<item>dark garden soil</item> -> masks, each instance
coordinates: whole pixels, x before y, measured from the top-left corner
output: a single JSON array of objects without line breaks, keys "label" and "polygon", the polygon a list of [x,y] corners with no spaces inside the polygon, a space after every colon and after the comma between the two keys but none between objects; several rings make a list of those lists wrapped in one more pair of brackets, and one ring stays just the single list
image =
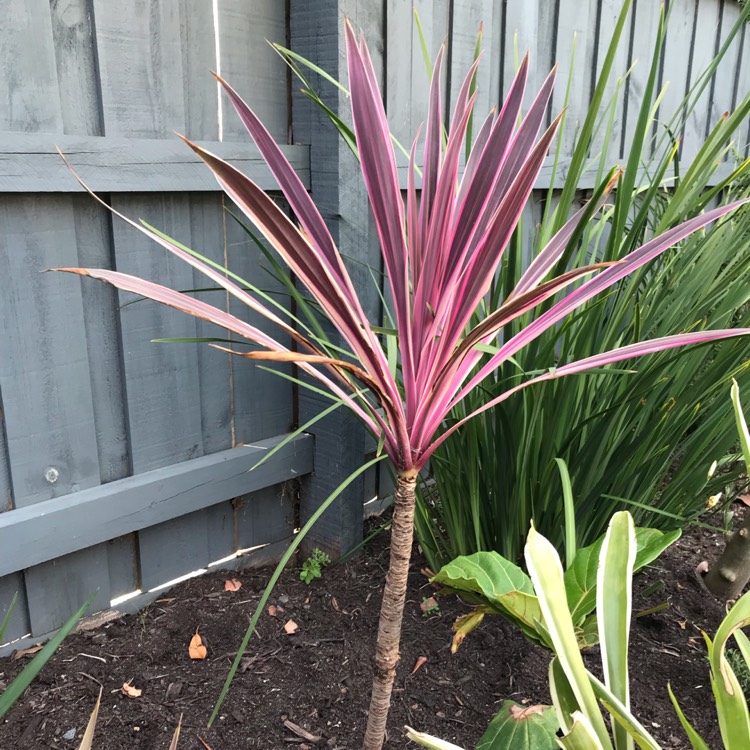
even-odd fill
[{"label": "dark garden soil", "polygon": [[[215,727],[206,730],[207,719],[269,572],[214,573],[177,585],[140,614],[114,620],[96,630],[72,635],[0,725],[0,750],[15,748],[76,749],[101,684],[104,692],[94,747],[106,750],[166,750],[181,714],[184,723],[179,747],[188,750],[359,748],[364,728],[381,589],[387,561],[387,534],[380,534],[354,561],[331,567],[308,588],[293,570],[284,575],[271,601],[284,611],[265,613]],[[548,702],[547,677],[548,656],[498,617],[487,618],[454,655],[450,655],[451,624],[467,607],[456,599],[440,599],[440,612],[424,616],[419,604],[433,593],[420,569],[423,563],[415,551],[404,623],[402,658],[390,718],[389,748],[414,747],[403,737],[405,723],[471,749],[504,698],[526,703]],[[668,698],[666,684],[670,680],[686,714],[714,748],[720,746],[701,629],[713,634],[723,615],[723,605],[700,590],[691,571],[701,559],[714,560],[724,543],[720,535],[694,528],[636,581],[636,612],[667,604],[667,609],[634,619],[630,661],[633,710],[666,748],[688,748]],[[187,648],[197,628],[209,652],[205,661],[191,661]],[[0,688],[21,669],[24,659],[0,659]],[[120,688],[126,681],[143,692],[138,698],[125,697]],[[223,590],[227,578],[239,578],[243,586],[235,593]],[[284,631],[290,619],[300,627],[292,636]],[[597,652],[588,657],[596,664]]]}]

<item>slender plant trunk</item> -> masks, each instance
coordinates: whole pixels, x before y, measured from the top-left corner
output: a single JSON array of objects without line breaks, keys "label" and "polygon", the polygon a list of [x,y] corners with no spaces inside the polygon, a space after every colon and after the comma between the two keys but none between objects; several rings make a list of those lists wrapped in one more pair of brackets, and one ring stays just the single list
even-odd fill
[{"label": "slender plant trunk", "polygon": [[417,471],[412,470],[398,473],[394,497],[394,507],[391,534],[390,563],[383,594],[374,664],[375,670],[366,732],[362,750],[381,750],[385,739],[386,724],[397,665],[400,657],[400,641],[414,526],[415,494]]},{"label": "slender plant trunk", "polygon": [[748,513],[741,527],[729,538],[724,551],[720,557],[713,565],[703,579],[707,589],[717,597],[727,600],[739,597],[750,578],[750,513]]}]

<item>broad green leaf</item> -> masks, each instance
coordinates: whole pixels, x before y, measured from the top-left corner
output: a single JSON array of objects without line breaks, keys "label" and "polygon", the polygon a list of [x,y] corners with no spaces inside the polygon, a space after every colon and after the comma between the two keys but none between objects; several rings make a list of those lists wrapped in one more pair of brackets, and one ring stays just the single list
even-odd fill
[{"label": "broad green leaf", "polygon": [[456,745],[424,733],[418,732],[410,727],[406,726],[407,738],[431,750],[465,750]]},{"label": "broad green leaf", "polygon": [[540,640],[534,626],[535,620],[541,620],[542,616],[530,579],[518,566],[504,558],[496,552],[492,551],[459,557],[444,566],[431,581],[445,586],[454,591],[465,594],[474,601],[489,607],[492,611],[509,619],[521,627],[525,634],[535,640]]},{"label": "broad green leaf", "polygon": [[691,743],[693,750],[711,750],[702,738],[696,731],[687,719],[684,714],[671,688],[671,684],[668,683],[668,692],[672,703],[678,716],[680,722]]},{"label": "broad green leaf", "polygon": [[[626,510],[615,514],[611,520],[601,550],[597,581],[597,612],[602,661],[606,685],[625,707],[629,708],[628,651],[632,596],[632,580],[636,549],[635,533],[632,516]],[[632,739],[622,726],[618,724],[612,728],[616,750],[631,750],[633,745]]]},{"label": "broad green leaf", "polygon": [[511,700],[505,700],[500,709],[477,744],[474,750],[511,750],[515,748],[526,750],[552,750],[557,747],[556,737],[558,723],[554,707],[545,705],[523,706]]},{"label": "broad green leaf", "polygon": [[569,612],[561,563],[554,547],[531,526],[525,549],[526,564],[536,592],[553,648],[581,711],[591,724],[597,738],[605,750],[611,750],[612,746],[602,715],[581,656],[575,634],[574,625]]},{"label": "broad green leaf", "polygon": [[[565,573],[565,586],[572,618],[577,624],[594,609],[596,602],[596,586],[598,563],[603,537],[589,546],[579,549],[573,564]],[[649,528],[635,528],[637,550],[634,565],[634,572],[651,563],[669,546],[681,536],[681,530],[663,532]]]}]

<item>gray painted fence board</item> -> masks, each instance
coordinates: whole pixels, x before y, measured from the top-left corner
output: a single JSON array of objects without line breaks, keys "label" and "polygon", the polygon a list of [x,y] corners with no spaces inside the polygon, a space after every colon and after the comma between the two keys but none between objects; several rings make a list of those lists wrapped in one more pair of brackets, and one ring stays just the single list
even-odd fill
[{"label": "gray painted fence board", "polygon": [[[595,160],[604,150],[606,154],[605,163],[614,165],[621,160],[621,137],[624,113],[625,89],[624,77],[628,68],[628,42],[632,19],[632,8],[626,21],[621,40],[615,52],[613,69],[605,87],[600,116],[604,121],[593,139],[591,153]],[[597,56],[596,81],[601,74],[602,69],[622,6],[621,0],[602,0],[599,4],[599,32],[597,42]],[[606,139],[606,130],[611,112],[610,107],[614,108],[613,128],[608,143]]]},{"label": "gray painted fence board", "polygon": [[[632,57],[629,61],[632,70],[625,84],[626,103],[624,128],[621,135],[622,141],[623,164],[627,161],[643,102],[653,56],[653,50],[657,38],[659,19],[658,9],[647,3],[636,3],[634,7],[633,28],[633,39],[637,41],[637,48],[634,42]],[[647,104],[650,109],[653,105],[653,100]]]},{"label": "gray painted fence board", "polygon": [[474,134],[478,130],[487,113],[498,104],[501,61],[500,33],[502,12],[502,3],[494,3],[490,0],[456,0],[453,4],[452,35],[451,40],[451,77],[454,83],[451,88],[451,116],[462,81],[473,62],[478,31],[481,23],[483,28],[483,59],[477,72],[476,83],[477,98],[475,103]]},{"label": "gray painted fence board", "polygon": [[32,635],[40,636],[62,625],[91,595],[95,594],[90,608],[92,612],[104,610],[110,606],[109,572],[106,544],[81,550],[32,567],[25,572]]},{"label": "gray painted fence board", "polygon": [[102,135],[101,126],[99,88],[96,70],[95,48],[89,0],[51,0],[49,5],[58,84],[58,94],[64,133],[97,136]]},{"label": "gray painted fence board", "polygon": [[[296,140],[311,143],[313,200],[323,209],[334,239],[348,255],[379,268],[379,255],[373,251],[369,212],[357,164],[352,154],[318,110],[299,95],[294,103]],[[372,40],[383,37],[382,17],[377,8],[340,0],[327,0],[314,6],[293,0],[291,37],[293,48],[336,76],[345,77],[343,21],[347,15],[355,27],[363,29],[368,40],[378,78],[382,77],[383,60]],[[340,410],[315,425],[316,451],[316,472],[304,485],[300,500],[300,520],[303,524],[344,478],[361,466],[364,453],[364,431],[350,413]],[[363,482],[361,476],[320,520],[306,540],[306,549],[318,546],[337,556],[350,549],[361,540]],[[355,283],[364,294],[363,307],[370,316],[378,309],[377,295],[362,264],[348,263]],[[299,419],[302,424],[331,403],[302,388],[299,397]],[[327,105],[348,119],[346,98],[335,91],[320,87]],[[398,69],[403,78],[411,63]],[[392,100],[390,91],[387,95],[389,106]],[[393,24],[388,23],[389,39]]]},{"label": "gray painted fence board", "polygon": [[[265,41],[285,44],[285,3],[278,0],[223,0],[218,5],[218,23],[220,39],[220,54],[221,74],[238,92],[246,92],[246,99],[277,142],[284,143],[288,140],[286,64]],[[222,95],[223,129],[225,140],[250,140],[244,126],[226,97]],[[249,45],[248,39],[258,40]]]},{"label": "gray painted fence board", "polygon": [[[197,345],[153,345],[149,340],[156,337],[195,337],[197,332],[195,319],[151,303],[131,305],[122,311],[121,320],[133,472],[138,473],[203,455],[203,430]],[[187,127],[184,92],[191,82],[184,78],[183,53],[190,54],[183,44],[179,2],[151,4],[147,14],[138,0],[116,5],[96,1],[95,6],[103,101],[105,134],[133,138],[167,138],[172,130],[181,131]],[[183,520],[174,534],[169,523],[139,534],[141,588],[152,588],[155,574],[146,567],[160,554],[163,560],[157,575],[162,581],[176,578],[196,568],[184,561],[184,536],[192,543],[196,561],[208,556],[205,528],[199,514]],[[157,247],[149,240],[118,223],[114,225],[115,261],[118,270],[165,283],[176,289],[192,289],[194,281],[192,268]],[[113,195],[112,206],[130,216],[146,216],[152,224],[190,246],[190,196],[161,194],[149,197]]]},{"label": "gray painted fence board", "polygon": [[[684,98],[689,87],[688,83],[690,54],[694,24],[695,0],[670,0],[670,14],[666,34],[665,52],[661,75],[662,87],[666,87],[658,112],[661,132],[657,132],[658,138],[662,137],[664,128],[668,126]],[[683,129],[681,127],[672,134],[676,137],[680,136]],[[672,126],[674,130],[679,123]]]},{"label": "gray painted fence board", "polygon": [[162,468],[46,501],[43,506],[20,508],[0,514],[0,549],[4,550],[0,563],[0,575],[8,574],[123,535],[159,524],[222,502],[226,499],[244,495],[312,472],[312,436],[302,435],[293,439],[257,469],[248,470],[285,437],[280,436]]},{"label": "gray painted fence board", "polygon": [[299,483],[298,479],[294,478],[273,487],[269,487],[243,497],[236,502],[236,522],[238,549],[247,549],[271,542],[276,542],[287,538],[294,523],[294,509],[296,493]]},{"label": "gray painted fence board", "polygon": [[[81,178],[96,192],[128,193],[133,192],[171,192],[220,191],[219,186],[211,172],[189,147],[172,134],[162,139],[134,139],[110,137],[105,138],[6,132],[0,142],[0,192],[83,192],[83,188],[78,184],[54,148],[58,145]],[[277,184],[264,164],[255,146],[247,141],[240,144],[195,139],[206,149],[228,161],[265,189],[277,189]],[[309,184],[309,149],[304,146],[282,146],[283,151],[305,184]]]},{"label": "gray painted fence board", "polygon": [[[715,55],[716,36],[719,32],[720,4],[715,0],[697,0],[696,39],[693,50],[690,86],[694,84],[704,72]],[[707,128],[716,124],[709,121],[711,107],[711,88],[709,84],[697,100],[695,108],[688,118],[685,129],[685,138],[682,147],[682,159],[687,164],[692,161],[706,135]]]},{"label": "gray painted fence board", "polygon": [[[447,0],[385,0],[387,17],[386,42],[386,62],[387,68],[385,78],[386,109],[392,131],[406,149],[410,148],[418,128],[426,119],[429,88],[429,77],[424,59],[414,18],[414,10],[419,13],[431,61],[433,62],[442,43],[447,39],[449,28],[449,4]],[[443,62],[442,98],[444,109],[446,105],[448,59],[444,57]],[[369,41],[373,38],[378,38],[380,34],[371,36],[366,33],[372,55],[374,45]]]},{"label": "gray painted fence board", "polygon": [[6,614],[15,594],[19,594],[14,609],[2,642],[7,643],[27,635],[31,632],[31,628],[26,597],[24,577],[21,572],[0,577],[0,621],[2,621]]},{"label": "gray painted fence board", "polygon": [[39,273],[50,266],[75,264],[77,259],[75,230],[69,197],[14,197],[3,201],[0,209],[4,231],[0,239],[0,268],[3,278],[12,280],[12,291],[1,298],[3,329],[0,335],[0,375],[16,506],[21,507],[98,483],[99,468],[79,282],[63,275]]}]

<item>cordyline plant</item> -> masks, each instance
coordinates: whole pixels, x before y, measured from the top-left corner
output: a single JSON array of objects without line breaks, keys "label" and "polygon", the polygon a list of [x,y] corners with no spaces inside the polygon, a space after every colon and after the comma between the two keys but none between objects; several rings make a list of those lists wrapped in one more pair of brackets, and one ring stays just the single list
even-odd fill
[{"label": "cordyline plant", "polygon": [[[553,70],[524,116],[520,118],[529,61],[524,59],[499,115],[492,112],[482,124],[462,174],[458,166],[473,105],[472,83],[476,62],[463,81],[445,143],[440,85],[441,52],[432,78],[425,134],[421,195],[418,201],[416,139],[411,151],[406,202],[404,206],[384,107],[367,47],[347,22],[346,41],[354,132],[393,300],[398,338],[398,364],[392,362],[363,310],[347,270],[324,221],[297,175],[256,115],[227,83],[220,81],[296,215],[297,225],[255,184],[236,169],[195,144],[185,140],[213,171],[221,186],[301,280],[351,349],[350,354],[334,354],[313,335],[304,335],[226,275],[151,228],[129,222],[199,270],[255,312],[274,322],[297,345],[294,349],[252,325],[202,301],[151,282],[109,270],[61,269],[101,280],[217,324],[261,347],[242,354],[252,359],[293,362],[343,401],[380,440],[396,471],[390,564],[384,589],[376,649],[374,681],[364,747],[369,750],[382,747],[396,667],[412,540],[417,474],[433,452],[464,420],[436,439],[435,434],[448,411],[501,364],[585,302],[697,230],[714,221],[739,204],[718,208],[666,232],[613,264],[596,264],[545,280],[576,233],[576,227],[602,206],[607,190],[603,190],[567,222],[540,253],[502,304],[469,330],[471,318],[486,293],[541,168],[561,118],[540,134],[553,87]],[[623,347],[578,361],[562,363],[496,397],[467,416],[466,420],[532,384],[588,370],[663,349],[750,333],[750,328],[684,333]],[[488,347],[505,325],[559,294],[559,300],[488,356]]]}]

